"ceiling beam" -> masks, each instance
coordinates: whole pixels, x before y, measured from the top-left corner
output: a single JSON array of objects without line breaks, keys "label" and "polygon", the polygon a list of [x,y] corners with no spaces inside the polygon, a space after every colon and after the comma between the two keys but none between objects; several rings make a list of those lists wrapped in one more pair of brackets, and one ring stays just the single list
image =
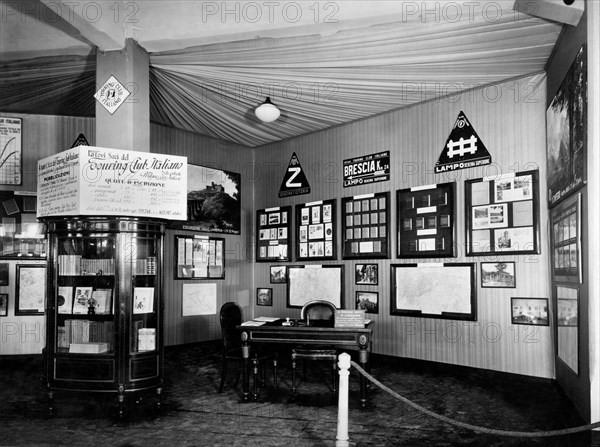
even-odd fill
[{"label": "ceiling beam", "polygon": [[[113,50],[119,50],[125,47],[124,32],[121,27],[117,27],[119,36],[114,36],[96,27],[106,23],[101,16],[109,11],[95,10],[91,13],[95,14],[91,19],[82,16],[82,13],[86,14],[86,11],[82,9],[80,2],[57,0],[41,0],[39,1],[54,12],[58,7],[61,11],[60,16],[65,21],[86,40],[97,47],[102,52]],[[95,3],[95,5],[100,5],[100,3]]]}]

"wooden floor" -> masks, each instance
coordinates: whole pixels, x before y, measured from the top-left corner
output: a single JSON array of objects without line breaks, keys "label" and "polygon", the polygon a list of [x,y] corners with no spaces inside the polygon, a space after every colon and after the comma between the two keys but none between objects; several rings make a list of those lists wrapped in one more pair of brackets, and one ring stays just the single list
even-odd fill
[{"label": "wooden floor", "polygon": [[[223,394],[218,394],[219,372],[218,346],[215,342],[167,348],[165,358],[165,385],[161,412],[156,412],[154,393],[139,395],[128,400],[124,420],[117,419],[115,395],[56,393],[54,417],[47,417],[47,396],[40,384],[41,356],[0,357],[0,445],[141,446],[287,446],[334,446],[337,426],[337,397],[331,393],[328,364],[316,369],[311,363],[294,399],[291,392],[291,374],[285,353],[280,366],[280,387],[276,390],[268,379],[256,402],[241,403],[240,387],[233,389],[235,369],[231,372]],[[439,414],[476,425],[514,431],[537,431],[554,430],[583,424],[572,406],[553,381],[413,360],[373,356],[372,372],[375,377],[398,393]],[[369,404],[366,410],[359,409],[357,376],[352,374],[350,388],[350,443],[356,446],[565,446],[582,447],[592,445],[590,433],[552,438],[510,438],[477,433],[441,422],[408,407],[375,386],[371,386]]]}]

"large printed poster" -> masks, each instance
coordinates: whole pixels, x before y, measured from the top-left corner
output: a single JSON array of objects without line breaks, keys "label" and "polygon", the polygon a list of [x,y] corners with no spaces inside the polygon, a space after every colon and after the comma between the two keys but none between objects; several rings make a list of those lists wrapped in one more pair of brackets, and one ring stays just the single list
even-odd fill
[{"label": "large printed poster", "polygon": [[219,233],[240,234],[241,226],[241,178],[240,174],[209,167],[188,164],[187,197],[187,221],[174,223],[170,226],[176,229]]}]

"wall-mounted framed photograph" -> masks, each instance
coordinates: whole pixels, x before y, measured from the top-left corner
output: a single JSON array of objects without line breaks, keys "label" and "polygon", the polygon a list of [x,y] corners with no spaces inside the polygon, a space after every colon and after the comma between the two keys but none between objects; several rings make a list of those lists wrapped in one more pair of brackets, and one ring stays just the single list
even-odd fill
[{"label": "wall-mounted framed photograph", "polygon": [[453,257],[455,252],[455,196],[456,182],[451,182],[403,189],[397,191],[397,258],[405,258]]},{"label": "wall-mounted framed photograph", "polygon": [[9,284],[9,263],[0,262],[0,286],[8,286]]},{"label": "wall-mounted framed photograph", "polygon": [[270,283],[275,284],[285,284],[287,281],[287,266],[283,265],[271,265],[270,268]]},{"label": "wall-mounted framed photograph", "polygon": [[544,326],[549,326],[548,299],[546,298],[531,298],[511,297],[511,323],[514,324]]},{"label": "wall-mounted framed photograph", "polygon": [[378,285],[378,264],[355,264],[355,284],[366,285]]},{"label": "wall-mounted framed photograph", "polygon": [[17,264],[16,269],[16,285],[15,308],[15,315],[43,315],[45,310],[46,276],[46,266],[42,264],[33,264],[29,265],[21,264]]},{"label": "wall-mounted framed photograph", "polygon": [[258,306],[272,306],[273,304],[273,289],[271,288],[257,288],[256,302]]},{"label": "wall-mounted framed photograph", "polygon": [[177,235],[175,238],[177,250],[177,262],[175,268],[175,279],[225,279],[225,239],[200,235],[189,236]]},{"label": "wall-mounted framed photograph", "polygon": [[9,295],[6,293],[0,293],[0,317],[7,316],[8,314],[8,301]]},{"label": "wall-mounted framed photograph", "polygon": [[500,261],[498,262],[482,262],[480,266],[481,270],[481,288],[516,288],[515,262],[511,261]]},{"label": "wall-mounted framed photograph", "polygon": [[364,310],[368,313],[378,314],[379,303],[378,298],[378,292],[362,291],[356,291],[356,310]]},{"label": "wall-mounted framed photograph", "polygon": [[532,170],[508,174],[469,180],[465,180],[465,198],[467,255],[472,256],[492,254],[539,254],[539,170]]}]

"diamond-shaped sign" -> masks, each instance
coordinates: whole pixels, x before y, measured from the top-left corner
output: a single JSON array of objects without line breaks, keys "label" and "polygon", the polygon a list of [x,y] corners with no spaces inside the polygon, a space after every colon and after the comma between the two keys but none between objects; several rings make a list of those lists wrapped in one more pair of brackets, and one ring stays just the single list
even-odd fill
[{"label": "diamond-shaped sign", "polygon": [[105,83],[95,94],[94,96],[104,107],[111,115],[123,104],[130,94],[130,93],[112,74],[109,79]]}]

